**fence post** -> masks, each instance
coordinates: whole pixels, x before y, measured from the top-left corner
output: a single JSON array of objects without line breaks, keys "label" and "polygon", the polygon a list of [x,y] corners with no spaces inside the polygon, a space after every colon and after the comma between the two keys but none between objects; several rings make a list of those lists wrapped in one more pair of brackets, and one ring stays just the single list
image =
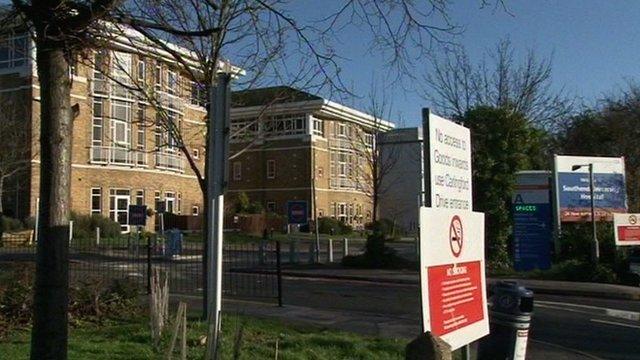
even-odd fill
[{"label": "fence post", "polygon": [[72,241],[73,235],[73,220],[70,220],[69,223],[69,244],[70,246]]},{"label": "fence post", "polygon": [[311,242],[309,248],[309,254],[308,252],[309,259],[309,263],[313,264],[314,262],[315,264],[316,257],[315,253],[316,245],[314,242]]},{"label": "fence post", "polygon": [[152,251],[151,236],[148,236],[147,239],[147,269],[147,293],[151,295],[151,274],[152,270],[151,261],[151,255]]},{"label": "fence post", "polygon": [[290,241],[289,246],[289,263],[294,264],[296,264],[298,261],[297,250],[296,245],[296,241]]},{"label": "fence post", "polygon": [[278,302],[278,306],[281,307],[283,306],[282,286],[282,282],[281,259],[281,245],[280,240],[276,241],[276,250],[277,280]]},{"label": "fence post", "polygon": [[333,254],[333,240],[329,238],[328,241],[328,261],[329,263],[333,263],[334,259]]},{"label": "fence post", "polygon": [[259,244],[259,255],[258,253],[259,259],[259,265],[264,265],[265,263],[265,241],[263,240],[261,240]]},{"label": "fence post", "polygon": [[348,240],[349,239],[345,238],[343,240],[343,257],[345,257],[349,255],[349,249]]},{"label": "fence post", "polygon": [[99,246],[100,244],[100,227],[96,227],[96,245]]}]

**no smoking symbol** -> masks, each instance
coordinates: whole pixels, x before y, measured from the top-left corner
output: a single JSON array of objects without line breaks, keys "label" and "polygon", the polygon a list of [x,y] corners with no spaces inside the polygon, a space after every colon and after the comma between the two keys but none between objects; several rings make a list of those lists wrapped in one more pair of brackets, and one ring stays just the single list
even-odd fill
[{"label": "no smoking symbol", "polygon": [[461,220],[459,216],[456,215],[452,218],[449,231],[450,231],[449,237],[450,239],[450,248],[452,253],[455,257],[459,256],[462,250],[463,244],[463,228]]}]

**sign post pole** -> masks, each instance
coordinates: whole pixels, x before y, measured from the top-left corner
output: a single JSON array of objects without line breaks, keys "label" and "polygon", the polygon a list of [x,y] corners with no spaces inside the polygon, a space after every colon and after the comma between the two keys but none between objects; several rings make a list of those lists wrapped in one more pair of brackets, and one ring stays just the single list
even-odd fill
[{"label": "sign post pole", "polygon": [[592,261],[597,265],[599,258],[599,245],[597,237],[597,227],[595,211],[595,201],[594,184],[593,163],[589,163],[588,166],[589,170],[590,196],[591,216],[592,224],[592,233],[593,241],[592,248],[593,246],[592,255]]}]

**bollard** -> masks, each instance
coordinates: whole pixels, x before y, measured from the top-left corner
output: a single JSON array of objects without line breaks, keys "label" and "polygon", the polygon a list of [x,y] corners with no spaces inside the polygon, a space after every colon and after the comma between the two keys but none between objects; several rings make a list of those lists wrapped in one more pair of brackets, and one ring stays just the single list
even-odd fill
[{"label": "bollard", "polygon": [[329,263],[333,263],[334,260],[333,255],[333,241],[332,239],[328,239],[328,261]]},{"label": "bollard", "polygon": [[295,241],[291,241],[289,244],[289,263],[293,264],[297,264],[298,262],[297,250]]},{"label": "bollard", "polygon": [[519,285],[513,281],[500,281],[491,288],[491,305],[489,309],[490,335],[480,340],[478,359],[502,359],[525,360],[526,350],[531,317],[533,310],[533,292]]},{"label": "bollard", "polygon": [[96,245],[99,246],[100,244],[100,227],[96,227]]},{"label": "bollard", "polygon": [[343,257],[348,256],[349,252],[348,238],[344,238],[343,241]]},{"label": "bollard", "polygon": [[315,252],[316,244],[312,242],[311,241],[309,248],[308,257],[309,255],[309,263],[313,264],[316,260],[316,256]]}]

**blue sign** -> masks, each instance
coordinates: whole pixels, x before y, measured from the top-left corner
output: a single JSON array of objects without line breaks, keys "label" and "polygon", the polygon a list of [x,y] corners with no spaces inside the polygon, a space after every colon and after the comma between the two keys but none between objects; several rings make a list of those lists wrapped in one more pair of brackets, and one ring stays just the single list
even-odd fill
[{"label": "blue sign", "polygon": [[308,207],[306,201],[289,201],[287,204],[288,224],[308,224]]},{"label": "blue sign", "polygon": [[551,265],[552,220],[552,213],[550,204],[534,204],[514,203],[512,207],[514,222],[514,267],[516,271],[527,271],[537,269],[549,269]]},{"label": "blue sign", "polygon": [[147,211],[147,207],[144,205],[129,205],[129,219],[128,224],[131,225],[142,226],[146,226]]},{"label": "blue sign", "polygon": [[[573,221],[586,220],[590,219],[591,204],[590,189],[590,181],[588,173],[580,172],[582,173],[558,173],[558,192],[560,216],[561,221]],[[614,212],[627,212],[625,180],[623,174],[606,173],[594,173],[594,201],[597,212],[597,217],[605,217],[610,218],[610,214]]]}]

